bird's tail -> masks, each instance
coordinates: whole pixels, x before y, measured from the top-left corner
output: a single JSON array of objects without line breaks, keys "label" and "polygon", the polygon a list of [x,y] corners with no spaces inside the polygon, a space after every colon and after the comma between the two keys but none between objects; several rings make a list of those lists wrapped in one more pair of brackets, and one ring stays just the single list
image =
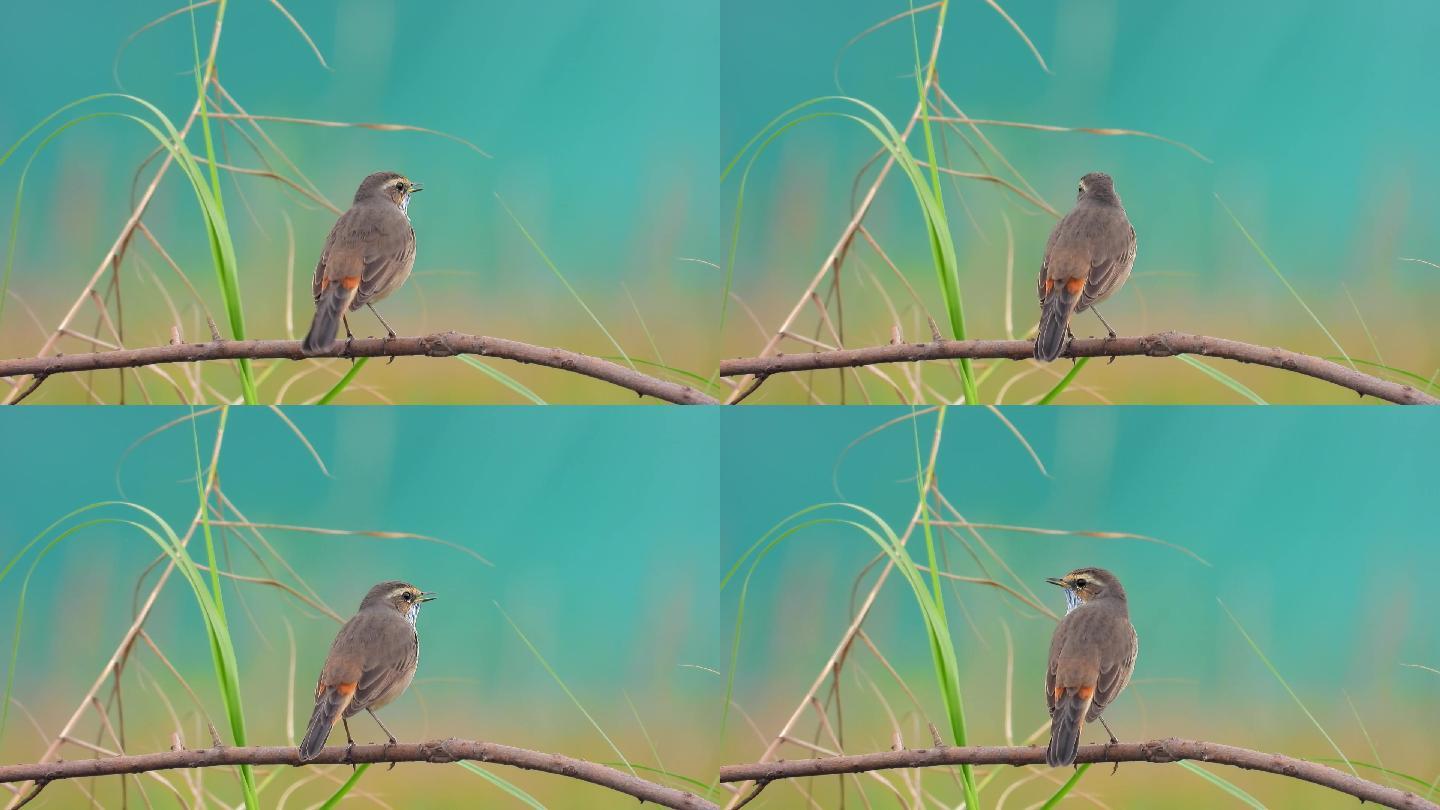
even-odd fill
[{"label": "bird's tail", "polygon": [[337,326],[342,316],[348,309],[358,289],[359,277],[341,279],[338,283],[329,284],[321,293],[316,302],[316,312],[309,331],[302,343],[302,352],[307,355],[315,355],[327,352],[334,343]]},{"label": "bird's tail", "polygon": [[1042,311],[1035,344],[1035,359],[1049,363],[1059,357],[1063,349],[1070,319],[1084,285],[1083,279],[1073,279],[1066,282],[1054,284],[1043,300]]},{"label": "bird's tail", "polygon": [[316,703],[305,734],[299,747],[300,758],[301,762],[314,759],[324,746],[333,727],[342,717],[354,695],[356,683],[342,683],[333,687],[322,685],[317,690]]},{"label": "bird's tail", "polygon": [[1069,688],[1058,687],[1052,717],[1052,732],[1046,755],[1047,764],[1052,767],[1070,766],[1075,762],[1086,713],[1090,706],[1094,691],[1093,687]]}]

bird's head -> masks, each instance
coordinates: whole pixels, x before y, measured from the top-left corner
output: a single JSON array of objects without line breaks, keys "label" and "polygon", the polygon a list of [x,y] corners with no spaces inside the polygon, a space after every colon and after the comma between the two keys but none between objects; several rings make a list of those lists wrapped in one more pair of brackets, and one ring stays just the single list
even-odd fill
[{"label": "bird's head", "polygon": [[357,191],[354,199],[355,203],[380,199],[386,200],[406,212],[412,194],[424,190],[421,185],[396,172],[376,172],[366,177]]},{"label": "bird's head", "polygon": [[1079,182],[1077,190],[1077,201],[1089,199],[1119,203],[1119,197],[1115,190],[1113,180],[1110,175],[1099,172],[1092,172],[1082,177]]},{"label": "bird's head", "polygon": [[1047,582],[1065,589],[1067,613],[1084,604],[1098,598],[1107,597],[1126,598],[1123,588],[1115,575],[1105,569],[1095,568],[1081,568],[1073,571],[1059,578],[1047,578]]},{"label": "bird's head", "polygon": [[413,624],[418,616],[420,605],[437,597],[434,593],[425,592],[406,582],[395,580],[380,583],[370,589],[360,606],[361,610],[376,608],[394,609]]}]

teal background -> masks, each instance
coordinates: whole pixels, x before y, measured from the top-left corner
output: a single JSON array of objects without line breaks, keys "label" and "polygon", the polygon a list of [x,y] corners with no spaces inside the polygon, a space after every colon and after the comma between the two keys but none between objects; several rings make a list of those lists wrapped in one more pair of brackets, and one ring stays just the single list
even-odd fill
[{"label": "teal background", "polygon": [[[251,114],[423,126],[465,138],[494,156],[487,159],[459,144],[430,135],[265,123],[265,130],[336,206],[347,207],[362,177],[375,170],[397,169],[425,185],[410,210],[419,243],[415,276],[382,310],[401,333],[448,329],[497,335],[606,355],[617,353],[505,213],[500,197],[628,352],[652,360],[641,317],[675,366],[703,372],[714,364],[709,342],[681,327],[701,312],[713,313],[719,282],[712,269],[682,257],[714,258],[716,210],[713,169],[718,140],[718,5],[712,2],[566,0],[558,5],[469,0],[412,3],[325,0],[286,4],[331,65],[328,71],[282,14],[269,2],[229,2],[218,59],[220,81]],[[123,3],[48,4],[0,3],[8,45],[0,55],[0,72],[13,78],[0,88],[0,151],[65,102],[120,88],[155,103],[179,126],[195,99],[190,20],[183,14],[141,34],[122,53],[114,79],[117,52],[132,31],[179,6],[147,0]],[[104,118],[69,130],[40,154],[26,185],[11,288],[52,328],[81,289],[130,212],[132,174],[156,142],[136,124]],[[309,278],[335,215],[265,178],[241,177],[223,184],[252,335],[284,335],[288,217],[295,233],[295,318],[302,332],[310,318]],[[219,308],[205,235],[188,184],[168,175],[147,222],[216,312]],[[476,373],[444,375],[445,367],[400,362],[408,377],[389,398],[426,403],[518,400]],[[172,319],[145,273],[135,266],[125,275],[127,337],[164,342]],[[541,371],[506,369],[546,396],[569,402],[604,402],[605,388]],[[39,347],[38,330],[14,300],[6,302],[0,340],[8,357]],[[35,145],[29,142],[0,171],[0,222],[9,223],[20,171]],[[264,168],[233,127],[215,123],[217,146],[233,165]],[[157,270],[182,308],[189,295],[142,239],[133,254]],[[201,8],[194,19],[203,52],[207,48],[215,9]],[[63,387],[40,401],[85,400],[80,389]],[[86,109],[137,110],[108,100]],[[371,317],[356,328],[369,335],[380,327]],[[198,124],[190,148],[204,155]],[[205,325],[185,317],[186,334]],[[456,393],[456,376],[469,384],[468,393]],[[295,172],[266,154],[289,177]]]},{"label": "teal background", "polygon": [[[1363,762],[1375,759],[1346,700],[1351,699],[1387,766],[1431,780],[1440,768],[1440,751],[1426,729],[1440,707],[1440,676],[1402,663],[1438,667],[1440,651],[1431,602],[1440,549],[1429,513],[1439,424],[1422,410],[1158,408],[1003,409],[1050,472],[1044,476],[1009,428],[990,411],[950,408],[936,472],[942,493],[972,522],[1058,529],[1138,533],[1184,546],[1210,562],[1210,568],[1175,550],[1135,540],[1048,536],[981,529],[988,544],[1053,611],[1063,611],[1062,595],[1043,580],[1082,566],[1109,567],[1125,584],[1141,645],[1135,683],[1105,715],[1122,740],[1180,736],[1316,757],[1336,756],[1225,615],[1221,599],[1349,756]],[[774,525],[800,508],[847,500],[876,511],[899,533],[915,508],[916,434],[906,420],[862,440],[866,433],[910,412],[899,408],[772,408],[726,411],[723,472],[724,508],[722,567],[726,570]],[[760,564],[749,585],[736,679],[736,699],[767,735],[776,734],[850,622],[854,579],[878,551],[858,530],[817,526],[788,538]],[[947,602],[974,744],[1000,743],[1006,647],[1001,620],[1014,635],[1014,728],[1021,738],[1046,720],[1040,685],[1052,623],[990,589],[963,583]],[[893,576],[865,628],[943,728],[928,646],[913,595]],[[1194,789],[1200,806],[1219,800],[1192,778],[1154,768],[1130,775],[1116,780],[1086,779],[1085,785],[1119,806],[1153,806],[1154,789]],[[889,747],[890,725],[852,666],[845,682],[845,736],[855,751]],[[1222,772],[1273,806],[1342,806],[1342,798],[1228,770]],[[849,660],[879,682],[917,747],[929,741],[923,725],[911,730],[910,703],[859,644]],[[726,738],[727,758],[754,757],[763,746],[743,723]],[[984,576],[960,545],[940,531],[952,573]],[[722,635],[732,634],[745,566],[722,595]],[[935,416],[919,417],[919,446],[928,454]],[[1010,586],[1015,582],[981,550],[991,573]],[[908,549],[923,565],[925,548],[918,530]]]},{"label": "teal background", "polygon": [[[1112,127],[1150,132],[1189,144],[1215,162],[1209,164],[1174,146],[1147,139],[984,127],[983,131],[1048,202],[1063,213],[1073,204],[1076,180],[1091,170],[1111,173],[1140,239],[1135,276],[1105,309],[1106,317],[1123,335],[1165,329],[1217,334],[1333,356],[1335,349],[1250,247],[1216,198],[1224,200],[1353,357],[1375,359],[1358,308],[1386,362],[1429,377],[1439,363],[1429,311],[1440,292],[1437,270],[1399,257],[1440,261],[1440,166],[1433,145],[1440,118],[1430,46],[1440,34],[1440,4],[1396,0],[1359,4],[1327,0],[1176,2],[1098,0],[1091,2],[1000,2],[1047,60],[1048,75],[1007,22],[986,3],[950,3],[938,68],[941,84],[970,117],[1075,127]],[[870,35],[839,56],[848,40],[911,5],[900,1],[727,1],[722,20],[721,165],[774,117],[804,100],[837,93],[869,101],[902,129],[916,103],[911,26],[905,19]],[[735,288],[773,332],[818,268],[851,215],[852,179],[879,146],[860,125],[832,118],[804,123],[781,136],[755,164],[746,192]],[[1007,215],[1014,232],[1015,324],[1020,332],[1034,325],[1033,281],[1053,219],[996,185],[944,180],[947,208],[959,251],[969,333],[978,337],[1001,336]],[[914,192],[898,173],[887,184],[866,223],[936,315],[943,313]],[[883,280],[912,341],[929,335],[908,317],[909,297],[880,259],[859,240],[845,274],[847,344],[886,343],[892,318],[877,300],[863,267]],[[1190,368],[1131,360],[1102,378],[1090,369],[1080,381],[1125,380],[1106,390],[1119,402],[1238,402]],[[1279,402],[1332,401],[1320,390],[1227,366],[1229,372]],[[988,169],[951,133],[947,166],[1013,178],[987,151]],[[737,316],[726,331],[727,354],[754,353],[763,342],[747,317]],[[937,14],[930,10],[915,16],[921,52],[928,56]],[[722,216],[729,227],[739,187],[739,169],[725,183]],[[1080,318],[1077,334],[1104,334],[1089,315]],[[858,107],[834,103],[816,109],[861,113]],[[910,146],[923,161],[924,138],[917,134]]]},{"label": "teal background", "polygon": [[[681,409],[437,408],[286,409],[331,471],[327,477],[289,427],[269,409],[232,410],[220,463],[220,486],[252,522],[424,534],[463,546],[494,562],[490,568],[460,551],[417,540],[319,536],[267,529],[264,536],[335,611],[348,619],[371,584],[396,577],[441,594],[419,617],[422,661],[414,688],[380,714],[396,735],[409,741],[449,736],[491,740],[610,762],[617,757],[501,615],[508,614],[631,761],[656,767],[647,733],[673,771],[702,778],[715,763],[704,747],[681,747],[717,700],[715,645],[714,558],[718,517],[717,425],[713,412]],[[189,412],[182,409],[42,409],[12,410],[0,424],[8,464],[0,475],[0,551],[7,561],[28,540],[76,507],[122,497],[155,510],[182,534],[196,506],[194,437],[185,423],[138,444],[147,433]],[[53,735],[129,625],[135,579],[159,551],[138,531],[103,525],[77,532],[40,563],[29,586],[14,695]],[[297,648],[294,700],[301,729],[308,714],[314,680],[338,625],[275,589],[226,582],[225,598],[237,647],[252,743],[282,744],[289,655],[286,625],[293,627]],[[214,680],[195,601],[179,578],[172,578],[147,629],[204,698],[213,696]],[[126,671],[126,716],[135,750],[168,748],[167,713],[150,699],[143,673],[174,683],[146,649]],[[499,795],[464,771],[421,766],[410,770],[423,801],[440,801],[450,789]],[[543,801],[622,803],[575,781],[505,773]],[[34,758],[42,746],[24,715],[13,710],[0,747],[7,762]],[[267,576],[233,536],[221,547],[230,571]],[[13,616],[29,556],[0,585],[4,616]],[[202,455],[208,462],[217,416],[197,420]],[[367,717],[351,723],[360,741],[381,738]],[[0,620],[0,645],[8,659],[16,625]],[[170,697],[190,725],[189,702],[177,690]],[[205,545],[198,534],[189,549],[203,563]],[[398,791],[397,778],[366,786]],[[270,560],[273,576],[296,582]],[[192,747],[209,740],[197,728]]]}]

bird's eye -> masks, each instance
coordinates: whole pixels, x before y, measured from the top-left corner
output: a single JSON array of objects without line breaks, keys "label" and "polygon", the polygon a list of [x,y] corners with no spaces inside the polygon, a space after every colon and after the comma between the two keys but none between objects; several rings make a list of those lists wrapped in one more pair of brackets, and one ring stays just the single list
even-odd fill
[{"label": "bird's eye", "polygon": [[414,596],[411,592],[407,592],[403,594],[404,600],[408,602],[413,601]]},{"label": "bird's eye", "polygon": [[1087,581],[1082,578],[1074,580],[1074,583],[1077,588],[1082,588],[1086,587]]},{"label": "bird's eye", "polygon": [[1077,193],[1082,194],[1084,193],[1085,189],[1083,185],[1077,187]]}]

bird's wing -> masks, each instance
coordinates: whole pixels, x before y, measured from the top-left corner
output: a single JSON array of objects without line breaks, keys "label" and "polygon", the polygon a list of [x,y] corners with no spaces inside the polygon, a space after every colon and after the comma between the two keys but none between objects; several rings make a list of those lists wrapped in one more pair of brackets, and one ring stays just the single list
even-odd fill
[{"label": "bird's wing", "polygon": [[312,292],[316,299],[332,283],[337,283],[342,279],[362,276],[369,254],[373,253],[378,229],[365,223],[367,219],[359,207],[352,207],[339,218],[330,233],[317,266],[312,286]]},{"label": "bird's wing", "polygon": [[1112,249],[1091,257],[1090,271],[1076,311],[1082,311],[1103,300],[1122,284],[1128,276],[1135,261],[1137,245],[1134,229],[1132,225],[1128,230],[1128,238]]},{"label": "bird's wing", "polygon": [[1059,659],[1062,649],[1062,629],[1072,613],[1063,617],[1052,638],[1048,659],[1045,682],[1045,690],[1047,707],[1053,715],[1056,700],[1055,691]]},{"label": "bird's wing", "polygon": [[322,691],[325,687],[358,683],[364,669],[363,664],[367,618],[366,614],[357,614],[349,619],[337,634],[327,655],[319,681],[318,691]]},{"label": "bird's wing", "polygon": [[1045,297],[1046,289],[1046,281],[1049,276],[1049,267],[1053,250],[1065,221],[1063,217],[1052,230],[1048,238],[1037,281],[1037,291],[1039,299],[1043,302]]},{"label": "bird's wing", "polygon": [[1133,627],[1127,619],[1124,623],[1125,640],[1124,653],[1119,660],[1112,662],[1103,662],[1092,704],[1087,714],[1087,721],[1092,721],[1099,717],[1108,704],[1126,687],[1130,680],[1138,653],[1138,640]]},{"label": "bird's wing", "polygon": [[328,235],[317,263],[312,280],[312,297],[318,300],[322,292],[335,277],[330,275],[327,270],[331,265],[331,254],[338,237],[349,228],[348,220],[352,218],[353,209],[342,214]]},{"label": "bird's wing", "polygon": [[[353,308],[357,308],[367,302],[385,297],[407,276],[415,255],[415,241],[413,229],[406,220],[403,227],[395,227],[388,236],[379,229],[367,246],[360,286]],[[393,213],[394,217],[404,220],[404,216],[397,208]]]},{"label": "bird's wing", "polygon": [[374,704],[384,704],[395,697],[393,690],[406,679],[416,661],[418,650],[417,636],[413,627],[397,615],[385,615],[374,621],[369,646],[373,653],[367,659],[359,679],[353,706],[358,711]]}]

